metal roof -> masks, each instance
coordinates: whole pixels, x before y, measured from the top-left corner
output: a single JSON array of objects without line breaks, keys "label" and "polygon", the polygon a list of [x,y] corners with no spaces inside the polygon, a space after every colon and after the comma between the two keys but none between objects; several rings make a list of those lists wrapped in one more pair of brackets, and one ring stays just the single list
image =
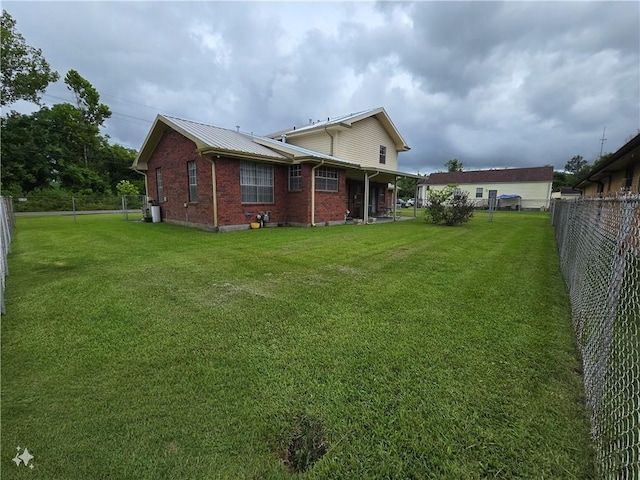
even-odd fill
[{"label": "metal roof", "polygon": [[312,158],[330,161],[331,162],[353,166],[359,168],[360,165],[350,161],[304,148],[291,144],[265,137],[257,136],[252,136],[252,140],[263,145],[267,145],[271,148],[289,153],[295,158]]},{"label": "metal roof", "polygon": [[[323,160],[332,164],[360,170],[374,170],[386,173],[421,178],[412,174],[363,166],[354,162],[311,150],[270,138],[248,134],[232,130],[170,116],[158,115],[133,165],[137,169],[146,170],[146,164],[156,147],[158,142],[165,131],[172,129],[185,136],[195,143],[198,150],[203,151],[211,150],[234,155],[263,158],[266,160],[291,162],[309,160]],[[363,115],[368,116],[368,111],[339,118],[352,118]]]},{"label": "metal roof", "polygon": [[376,108],[359,112],[332,118],[325,120],[311,121],[310,124],[299,127],[293,127],[292,129],[275,132],[264,136],[271,138],[279,138],[283,135],[295,135],[304,134],[311,131],[319,130],[333,126],[344,126],[348,127],[358,121],[371,117],[376,117],[382,124],[389,134],[394,140],[399,151],[405,151],[410,150],[406,142],[393,123],[383,107]]},{"label": "metal roof", "polygon": [[269,157],[273,158],[284,159],[288,157],[253,141],[251,136],[235,131],[173,117],[163,116],[158,116],[169,122],[171,126],[193,140],[200,149],[205,148],[218,149],[229,152],[235,152]]}]

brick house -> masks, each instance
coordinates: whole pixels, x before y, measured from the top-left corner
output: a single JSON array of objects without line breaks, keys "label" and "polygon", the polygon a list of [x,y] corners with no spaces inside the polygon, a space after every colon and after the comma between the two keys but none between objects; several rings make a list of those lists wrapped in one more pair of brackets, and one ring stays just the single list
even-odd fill
[{"label": "brick house", "polygon": [[640,194],[640,133],[626,143],[607,159],[594,166],[589,172],[575,187],[580,190],[587,196],[594,196],[627,193]]},{"label": "brick house", "polygon": [[397,171],[398,153],[409,149],[384,110],[380,108],[321,122],[311,122],[306,126],[267,136],[257,136],[167,116],[158,115],[133,165],[134,169],[144,174],[147,198],[160,206],[162,221],[219,231],[246,228],[261,215],[268,214],[267,225],[311,226],[344,223],[346,211],[367,223],[373,218],[386,214],[394,206],[393,191],[388,185],[395,185],[398,177],[419,177]]}]

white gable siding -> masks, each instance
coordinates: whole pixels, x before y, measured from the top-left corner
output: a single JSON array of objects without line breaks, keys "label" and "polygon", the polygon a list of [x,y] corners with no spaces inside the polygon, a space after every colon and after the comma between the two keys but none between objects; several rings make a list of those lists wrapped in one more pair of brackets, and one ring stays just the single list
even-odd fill
[{"label": "white gable siding", "polygon": [[[469,200],[474,201],[479,206],[484,206],[488,205],[489,190],[497,190],[497,196],[505,194],[515,194],[521,196],[520,204],[523,209],[538,209],[542,208],[549,209],[552,182],[515,182],[513,183],[495,183],[463,184],[457,185],[462,191],[468,193]],[[421,188],[421,196],[425,202],[428,192],[425,188]],[[476,188],[483,188],[482,198],[476,198]],[[447,186],[446,185],[430,185],[430,189],[441,189]],[[503,201],[503,205],[508,205],[508,201]],[[511,202],[515,205],[517,202]]]},{"label": "white gable siding", "polygon": [[287,138],[287,143],[328,155],[337,156],[331,152],[331,138],[324,130],[301,136],[291,137]]},{"label": "white gable siding", "polygon": [[[369,167],[379,167],[385,169],[394,170],[398,170],[398,154],[395,144],[382,125],[375,117],[369,117],[353,124],[352,128],[339,131],[337,137],[335,156]],[[380,164],[379,159],[380,145],[386,146],[386,164]]]}]

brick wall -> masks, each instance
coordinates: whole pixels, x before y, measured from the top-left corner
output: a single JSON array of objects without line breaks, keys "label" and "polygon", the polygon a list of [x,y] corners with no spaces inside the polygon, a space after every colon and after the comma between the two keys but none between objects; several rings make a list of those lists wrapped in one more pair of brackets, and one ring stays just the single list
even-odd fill
[{"label": "brick wall", "polygon": [[220,226],[248,225],[256,220],[256,216],[261,212],[271,212],[269,222],[287,223],[287,210],[288,170],[287,166],[274,165],[274,204],[264,204],[242,203],[240,180],[240,160],[224,158],[215,158],[218,207],[218,220]]},{"label": "brick wall", "polygon": [[[148,196],[157,201],[161,208],[162,219],[175,222],[199,225],[204,227],[213,225],[212,189],[211,164],[207,159],[201,157],[196,151],[196,145],[184,136],[172,130],[164,133],[148,162]],[[198,202],[189,203],[189,189],[187,163],[192,160],[196,160]],[[157,198],[156,168],[162,167],[164,196],[166,200]]]},{"label": "brick wall", "polygon": [[[162,220],[207,228],[214,228],[212,161],[215,165],[216,191],[219,228],[248,225],[256,220],[256,215],[262,212],[270,212],[270,223],[309,225],[311,221],[311,186],[312,164],[301,164],[302,182],[302,191],[289,192],[288,187],[288,166],[274,164],[274,204],[256,204],[242,203],[240,180],[240,159],[212,156],[201,157],[196,151],[196,144],[177,132],[170,130],[163,134],[148,162],[148,196],[160,204]],[[316,192],[315,205],[315,222],[319,224],[327,222],[339,222],[343,220],[347,202],[346,174],[339,169],[338,192]],[[198,202],[189,202],[188,161],[196,160]],[[162,167],[164,198],[158,198],[156,172],[157,167]]]}]

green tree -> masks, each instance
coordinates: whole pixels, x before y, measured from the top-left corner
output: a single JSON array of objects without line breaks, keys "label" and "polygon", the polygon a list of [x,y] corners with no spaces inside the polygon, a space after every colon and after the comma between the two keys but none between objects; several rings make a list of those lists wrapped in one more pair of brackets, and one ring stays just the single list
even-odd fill
[{"label": "green tree", "polygon": [[462,163],[456,158],[455,158],[448,160],[444,165],[447,169],[448,172],[462,172],[464,167]]},{"label": "green tree", "polygon": [[67,84],[67,88],[73,92],[76,99],[77,106],[83,114],[84,122],[90,124],[97,126],[102,126],[105,120],[111,117],[112,113],[107,105],[100,103],[100,96],[98,92],[89,81],[82,77],[77,71],[72,69],[68,71],[65,77],[65,84]]},{"label": "green tree", "polygon": [[565,165],[565,171],[575,175],[581,171],[584,167],[588,165],[588,162],[583,157],[579,155],[574,155]]},{"label": "green tree", "polygon": [[144,190],[144,177],[140,174],[135,172],[131,167],[137,155],[137,151],[118,144],[109,144],[105,142],[101,147],[97,153],[95,162],[93,162],[100,171],[108,180],[109,185],[115,188],[118,182],[122,180],[127,180],[132,184],[140,191]]},{"label": "green tree", "polygon": [[49,188],[54,179],[53,166],[47,153],[43,148],[47,138],[45,127],[35,121],[32,115],[25,115],[15,112],[10,112],[8,116],[0,119],[0,127],[2,134],[2,147],[0,151],[0,159],[2,166],[1,184],[3,192],[11,192],[16,195],[29,192],[36,188]]},{"label": "green tree", "polygon": [[59,77],[58,73],[53,71],[40,50],[26,44],[24,37],[16,29],[16,22],[7,11],[3,10],[1,20],[1,42],[0,65],[1,78],[0,95],[0,106],[9,105],[20,99],[40,104],[40,96],[46,89],[49,83],[57,81]]},{"label": "green tree", "polygon": [[412,178],[404,177],[400,177],[397,182],[398,192],[398,198],[408,199],[414,197],[415,193],[416,186],[417,180]]},{"label": "green tree", "polygon": [[[78,109],[82,112],[83,120],[85,124],[97,127],[102,126],[105,120],[110,117],[112,113],[106,104],[100,104],[100,95],[90,82],[81,76],[77,71],[72,69],[68,71],[65,77],[65,81],[67,88],[73,92],[75,96]],[[83,155],[85,167],[88,167],[89,150],[86,142],[83,146]]]},{"label": "green tree", "polygon": [[573,186],[574,182],[574,175],[570,174],[563,171],[553,171],[553,176],[552,191],[559,191],[561,187],[568,187]]},{"label": "green tree", "polygon": [[36,188],[44,189],[54,186],[73,192],[94,193],[104,193],[109,191],[111,186],[109,174],[105,174],[101,164],[97,163],[87,166],[83,160],[84,146],[88,145],[93,150],[98,152],[109,147],[104,138],[99,135],[97,126],[84,123],[82,111],[70,104],[64,103],[50,107],[45,107],[30,115],[24,115],[13,112],[2,120],[2,147],[1,151],[3,188],[19,189],[26,193]]},{"label": "green tree", "polygon": [[453,226],[468,222],[473,216],[474,204],[468,200],[468,193],[459,191],[455,186],[450,185],[440,190],[430,188],[425,209],[425,220],[429,223]]}]

